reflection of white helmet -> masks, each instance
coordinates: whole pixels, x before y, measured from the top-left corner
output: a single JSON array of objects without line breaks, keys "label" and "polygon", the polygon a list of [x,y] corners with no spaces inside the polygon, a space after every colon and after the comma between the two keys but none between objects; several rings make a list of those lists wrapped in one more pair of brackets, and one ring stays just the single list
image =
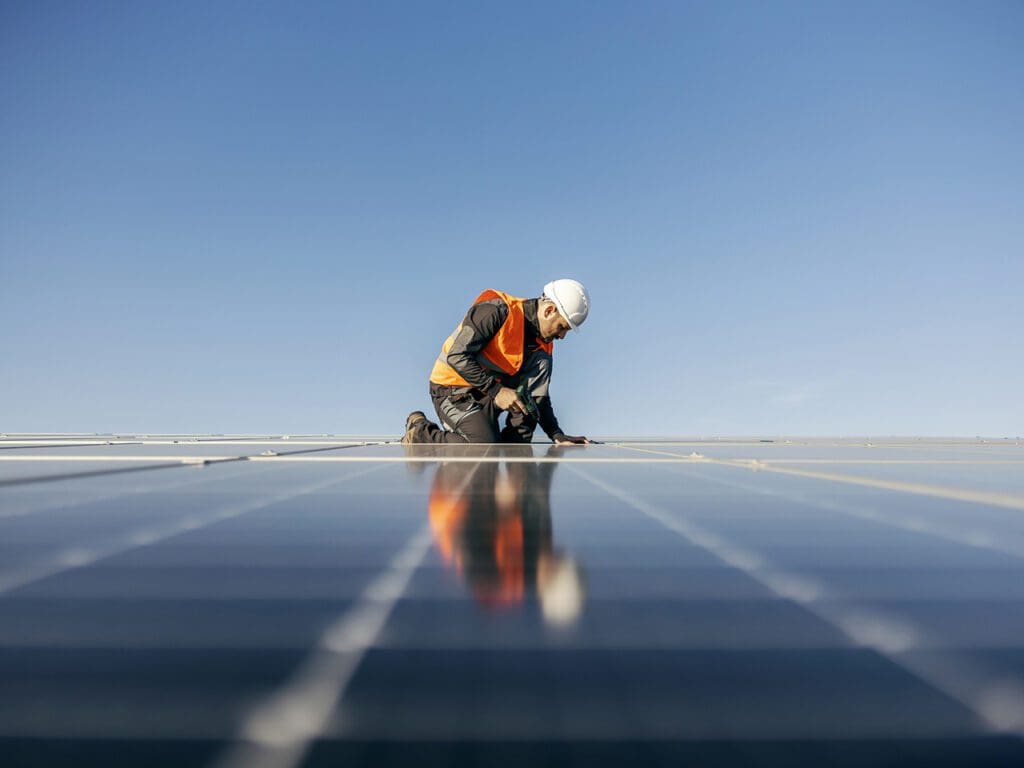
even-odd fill
[{"label": "reflection of white helmet", "polygon": [[575,623],[581,612],[585,596],[585,587],[582,573],[578,565],[569,556],[556,556],[550,571],[542,582],[537,583],[543,617],[548,624],[558,627],[565,627]]},{"label": "reflection of white helmet", "polygon": [[568,279],[557,279],[545,285],[543,291],[543,297],[552,301],[562,316],[569,324],[576,332],[588,316],[590,302],[588,293],[584,286],[576,280]]}]

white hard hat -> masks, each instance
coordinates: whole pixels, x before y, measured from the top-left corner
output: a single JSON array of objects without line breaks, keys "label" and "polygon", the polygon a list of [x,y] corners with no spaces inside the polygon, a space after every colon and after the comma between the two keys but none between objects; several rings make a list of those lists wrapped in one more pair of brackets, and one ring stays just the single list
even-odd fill
[{"label": "white hard hat", "polygon": [[589,294],[583,285],[574,279],[557,279],[545,285],[543,291],[543,297],[552,301],[561,315],[569,324],[572,329],[578,332],[579,328],[587,318],[589,311]]}]

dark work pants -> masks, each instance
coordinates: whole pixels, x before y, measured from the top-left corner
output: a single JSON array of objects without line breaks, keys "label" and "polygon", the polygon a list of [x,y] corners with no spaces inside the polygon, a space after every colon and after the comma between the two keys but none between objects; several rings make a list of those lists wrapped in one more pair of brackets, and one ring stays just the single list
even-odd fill
[{"label": "dark work pants", "polygon": [[[445,396],[432,396],[435,408],[441,422],[449,431],[429,421],[417,432],[417,442],[462,444],[469,443],[529,443],[538,424],[532,415],[509,411],[504,428],[499,429],[499,418],[502,412],[495,404],[494,400],[478,389],[458,389]],[[536,352],[528,358],[518,376],[518,380],[526,383],[535,400],[547,397],[551,371],[551,357],[543,352]]]}]

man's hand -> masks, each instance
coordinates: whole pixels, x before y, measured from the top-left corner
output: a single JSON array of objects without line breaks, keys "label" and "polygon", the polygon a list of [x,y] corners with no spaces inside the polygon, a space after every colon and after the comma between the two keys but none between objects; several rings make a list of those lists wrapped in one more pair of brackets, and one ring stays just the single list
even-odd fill
[{"label": "man's hand", "polygon": [[519,398],[516,391],[507,387],[502,387],[494,399],[496,405],[502,410],[526,412],[526,406]]},{"label": "man's hand", "polygon": [[554,442],[557,445],[590,444],[591,442],[586,436],[575,436],[562,434],[556,437]]}]

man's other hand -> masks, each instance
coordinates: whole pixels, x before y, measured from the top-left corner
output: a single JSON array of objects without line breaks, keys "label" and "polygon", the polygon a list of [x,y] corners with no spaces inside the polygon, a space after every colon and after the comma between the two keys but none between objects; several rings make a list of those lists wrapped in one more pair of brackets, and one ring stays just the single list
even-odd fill
[{"label": "man's other hand", "polygon": [[562,434],[557,436],[554,441],[556,445],[590,444],[591,442],[586,436],[575,436]]},{"label": "man's other hand", "polygon": [[494,399],[495,403],[501,410],[525,412],[527,411],[525,404],[520,400],[516,391],[507,387],[502,387]]}]

